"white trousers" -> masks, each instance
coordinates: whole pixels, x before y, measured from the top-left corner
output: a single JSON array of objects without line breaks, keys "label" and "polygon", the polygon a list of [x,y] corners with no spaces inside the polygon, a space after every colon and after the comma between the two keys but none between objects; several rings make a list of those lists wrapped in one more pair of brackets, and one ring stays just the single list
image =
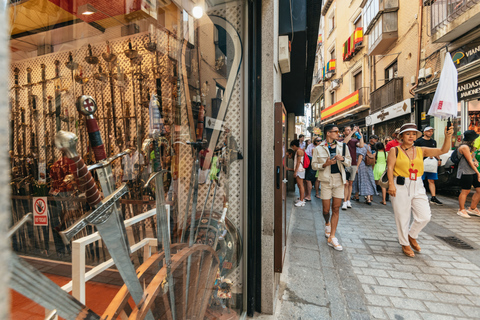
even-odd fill
[{"label": "white trousers", "polygon": [[[404,246],[409,246],[408,235],[416,240],[421,230],[427,225],[431,218],[431,211],[421,176],[416,181],[405,178],[405,185],[398,185],[395,177],[396,196],[391,198],[398,233],[399,243]],[[410,226],[411,216],[413,213],[413,222]]]}]

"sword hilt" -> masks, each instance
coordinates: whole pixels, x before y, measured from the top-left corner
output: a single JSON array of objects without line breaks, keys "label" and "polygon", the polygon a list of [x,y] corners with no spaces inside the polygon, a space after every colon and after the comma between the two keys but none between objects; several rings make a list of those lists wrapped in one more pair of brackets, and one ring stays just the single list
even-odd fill
[{"label": "sword hilt", "polygon": [[[147,178],[147,182],[144,184],[144,188],[147,188],[150,183],[154,178],[160,174],[168,173],[168,170],[162,170],[160,171],[151,173],[148,179]],[[158,187],[160,186],[155,186]]]},{"label": "sword hilt", "polygon": [[27,214],[13,226],[10,228],[7,234],[7,238],[9,238],[26,223],[32,221],[33,214],[31,212]]},{"label": "sword hilt", "polygon": [[128,192],[128,188],[125,182],[118,189],[107,197],[92,211],[85,214],[71,226],[67,229],[60,232],[60,236],[65,244],[69,244],[73,237],[89,224],[93,224],[95,225],[100,224],[104,222],[109,218],[112,213],[111,209],[115,202],[119,200],[124,194]]},{"label": "sword hilt", "polygon": [[64,152],[67,157],[74,162],[69,166],[72,173],[73,173],[78,185],[79,190],[85,192],[87,203],[94,208],[101,200],[100,192],[91,174],[88,170],[83,160],[77,153],[76,148],[78,137],[73,133],[63,131],[59,131],[55,138],[55,145],[60,151]]}]

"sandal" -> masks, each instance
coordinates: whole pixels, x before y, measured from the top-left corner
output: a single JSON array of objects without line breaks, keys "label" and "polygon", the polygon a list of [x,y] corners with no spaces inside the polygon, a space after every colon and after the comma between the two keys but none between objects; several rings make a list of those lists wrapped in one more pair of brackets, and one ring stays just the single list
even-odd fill
[{"label": "sandal", "polygon": [[315,197],[319,199],[321,199],[321,197],[317,195]]}]

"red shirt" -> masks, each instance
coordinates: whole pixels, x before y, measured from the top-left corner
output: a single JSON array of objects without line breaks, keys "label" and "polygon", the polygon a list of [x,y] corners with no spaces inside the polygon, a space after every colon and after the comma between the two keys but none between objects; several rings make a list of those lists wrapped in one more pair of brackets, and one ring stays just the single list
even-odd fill
[{"label": "red shirt", "polygon": [[400,142],[395,139],[387,143],[387,146],[386,144],[385,150],[386,152],[390,151],[390,149],[400,145]]}]

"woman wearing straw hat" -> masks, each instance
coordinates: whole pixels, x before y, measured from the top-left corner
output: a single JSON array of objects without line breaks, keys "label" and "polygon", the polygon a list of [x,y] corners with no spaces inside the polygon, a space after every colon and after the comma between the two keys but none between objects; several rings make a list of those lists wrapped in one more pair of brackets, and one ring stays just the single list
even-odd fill
[{"label": "woman wearing straw hat", "polygon": [[[430,221],[431,215],[428,198],[421,178],[423,174],[423,157],[435,157],[448,152],[453,131],[453,126],[445,130],[445,141],[441,149],[437,148],[418,147],[414,147],[414,141],[420,137],[421,133],[413,123],[407,123],[402,126],[398,135],[401,144],[390,151],[388,155],[387,164],[388,167],[387,172],[389,183],[388,193],[390,194],[396,222],[399,242],[402,246],[403,253],[410,257],[414,257],[415,255],[411,248],[419,253],[421,249],[416,240],[420,232],[426,225]],[[410,226],[411,213],[415,219]]]}]

